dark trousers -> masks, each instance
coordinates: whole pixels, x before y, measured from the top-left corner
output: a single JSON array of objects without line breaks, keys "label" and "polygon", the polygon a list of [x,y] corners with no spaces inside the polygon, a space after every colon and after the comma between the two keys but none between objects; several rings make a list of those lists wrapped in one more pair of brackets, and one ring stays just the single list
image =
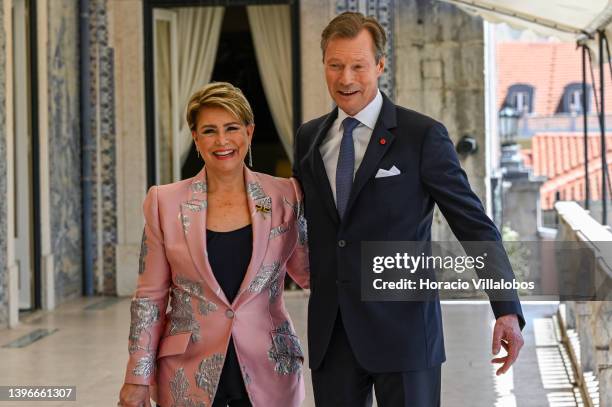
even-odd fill
[{"label": "dark trousers", "polygon": [[424,370],[387,373],[372,373],[362,368],[357,361],[351,348],[339,312],[338,314],[332,337],[322,364],[318,369],[312,371],[312,375],[315,403],[317,407],[370,407],[372,403],[372,387],[374,387],[378,407],[440,407],[441,371],[440,366]]}]

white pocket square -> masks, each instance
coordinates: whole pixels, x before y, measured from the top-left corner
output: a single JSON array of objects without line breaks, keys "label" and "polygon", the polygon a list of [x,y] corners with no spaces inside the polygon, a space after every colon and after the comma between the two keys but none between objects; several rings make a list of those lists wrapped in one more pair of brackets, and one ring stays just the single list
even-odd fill
[{"label": "white pocket square", "polygon": [[377,172],[375,176],[375,178],[380,178],[394,176],[398,175],[401,173],[399,169],[395,166],[393,166],[388,170],[387,170],[380,168]]}]

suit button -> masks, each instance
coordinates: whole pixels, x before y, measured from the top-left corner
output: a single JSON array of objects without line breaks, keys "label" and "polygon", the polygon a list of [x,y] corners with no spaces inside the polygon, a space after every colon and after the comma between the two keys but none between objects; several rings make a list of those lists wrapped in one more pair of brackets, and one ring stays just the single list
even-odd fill
[{"label": "suit button", "polygon": [[346,246],[346,241],[344,240],[339,240],[338,242],[338,246],[342,248]]},{"label": "suit button", "polygon": [[227,310],[226,310],[225,314],[228,319],[230,319],[234,318],[234,314],[235,315],[233,310],[229,309]]}]

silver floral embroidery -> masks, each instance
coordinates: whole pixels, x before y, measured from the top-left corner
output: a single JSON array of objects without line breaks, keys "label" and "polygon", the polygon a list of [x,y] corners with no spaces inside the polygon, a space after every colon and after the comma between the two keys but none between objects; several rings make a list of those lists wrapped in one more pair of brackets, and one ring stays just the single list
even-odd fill
[{"label": "silver floral embroidery", "polygon": [[275,372],[281,375],[287,375],[299,372],[302,364],[303,354],[298,338],[293,332],[288,321],[284,321],[272,331],[272,343],[268,353],[268,357],[274,364],[274,368]]},{"label": "silver floral embroidery", "polygon": [[191,188],[192,192],[201,193],[206,193],[207,191],[207,184],[201,181],[196,181],[192,183]]},{"label": "silver floral embroidery", "polygon": [[298,228],[298,240],[299,244],[303,246],[307,243],[308,239],[307,234],[307,222],[304,213],[303,202],[299,201],[295,203],[291,203],[286,197],[283,197],[284,203],[291,207],[293,211],[296,218],[296,224]]},{"label": "silver floral embroidery", "polygon": [[184,209],[189,210],[193,212],[199,212],[207,208],[207,201],[205,200],[194,199],[189,201],[184,202],[181,204]]},{"label": "silver floral embroidery", "polygon": [[266,197],[266,195],[263,189],[259,183],[255,182],[250,182],[247,186],[247,192],[251,198],[253,200],[257,200],[262,199]]},{"label": "silver floral embroidery", "polygon": [[202,401],[194,401],[189,394],[189,383],[182,367],[175,372],[174,377],[170,381],[170,385],[171,395],[174,401],[171,407],[206,407],[206,403]]},{"label": "silver floral embroidery", "polygon": [[252,292],[259,293],[265,289],[269,289],[269,299],[270,303],[274,302],[280,295],[281,291],[279,283],[280,271],[280,264],[278,261],[268,265],[262,265],[262,266],[255,277],[249,285],[248,290]]},{"label": "silver floral embroidery", "polygon": [[151,375],[154,369],[153,357],[152,353],[144,356],[139,359],[136,366],[133,370],[133,374],[136,376],[147,376]]},{"label": "silver floral embroidery", "polygon": [[298,241],[301,246],[303,246],[308,242],[307,223],[305,218],[302,214],[302,216],[298,217],[296,221],[297,222],[298,230]]},{"label": "silver floral embroidery", "polygon": [[191,222],[190,223],[190,218],[182,213],[179,213],[179,219],[182,225],[182,226],[184,233],[187,233],[189,229]]},{"label": "silver floral embroidery", "polygon": [[[160,312],[158,305],[148,298],[145,297],[141,298],[134,298],[131,303],[131,321],[129,337],[129,353],[132,354],[139,350],[143,350],[147,352],[151,352],[150,346],[151,342],[151,335],[149,330],[153,324],[159,320]],[[140,346],[141,337],[143,332],[148,336],[146,346]]]},{"label": "silver floral embroidery", "polygon": [[202,286],[197,282],[186,278],[179,275],[176,280],[177,285],[192,296],[198,299],[199,303],[198,306],[198,310],[200,314],[205,316],[212,312],[216,311],[218,307],[215,303],[207,299],[204,295]]},{"label": "silver floral embroidery", "polygon": [[223,366],[225,357],[220,353],[216,353],[202,360],[196,373],[196,385],[208,393],[210,400],[213,400]]},{"label": "silver floral embroidery", "polygon": [[176,288],[172,288],[171,303],[171,309],[169,314],[170,324],[170,329],[169,334],[172,335],[183,332],[192,332],[191,338],[192,342],[197,342],[200,338],[200,324],[195,318],[191,302],[191,296],[186,292]]},{"label": "silver floral embroidery", "polygon": [[146,241],[146,234],[144,229],[143,231],[141,243],[141,247],[139,261],[139,275],[143,273],[145,270],[145,258],[147,254],[148,250],[147,244]]},{"label": "silver floral embroidery", "polygon": [[290,228],[288,225],[280,225],[276,227],[271,229],[270,232],[269,238],[270,240],[283,234],[287,232]]}]

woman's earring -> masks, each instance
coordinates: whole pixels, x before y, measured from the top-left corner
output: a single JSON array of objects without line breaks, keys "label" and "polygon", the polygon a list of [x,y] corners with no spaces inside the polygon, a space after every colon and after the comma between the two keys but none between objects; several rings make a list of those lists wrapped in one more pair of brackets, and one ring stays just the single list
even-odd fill
[{"label": "woman's earring", "polygon": [[198,159],[200,158],[200,155],[199,150],[196,146],[196,150]]},{"label": "woman's earring", "polygon": [[252,153],[251,144],[249,144],[248,151],[248,163],[249,167],[251,167],[253,166],[252,157]]}]

